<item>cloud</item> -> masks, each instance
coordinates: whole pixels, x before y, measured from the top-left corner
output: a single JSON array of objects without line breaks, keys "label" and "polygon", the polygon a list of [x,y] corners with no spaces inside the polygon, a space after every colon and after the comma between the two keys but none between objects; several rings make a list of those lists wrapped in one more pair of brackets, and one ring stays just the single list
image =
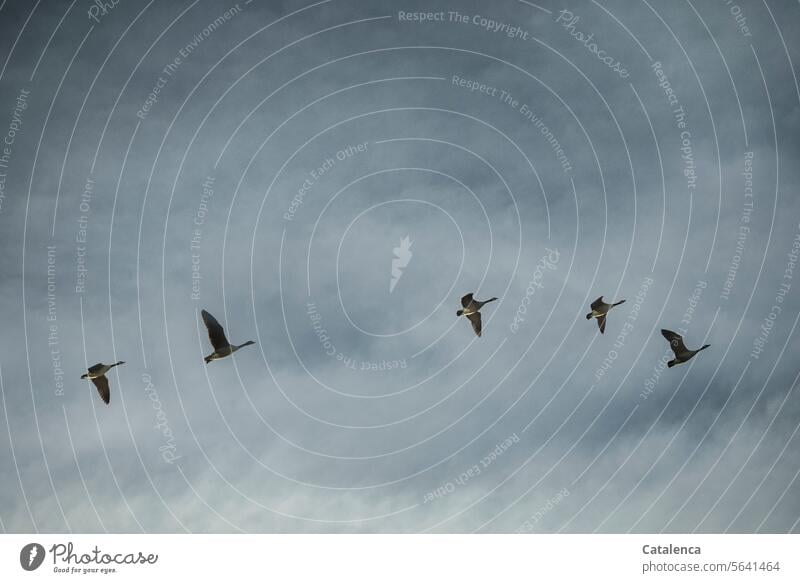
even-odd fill
[{"label": "cloud", "polygon": [[[0,285],[4,333],[0,338],[2,400],[0,520],[5,531],[246,532],[784,532],[797,530],[796,377],[796,271],[799,93],[791,70],[800,50],[789,32],[796,8],[744,7],[752,36],[747,37],[724,7],[574,8],[575,26],[564,27],[551,6],[446,3],[443,22],[400,21],[393,3],[247,6],[212,26],[227,8],[118,5],[95,23],[82,10],[61,14],[11,2],[0,8],[0,43],[8,59],[0,95],[0,140],[15,131],[0,178]],[[212,351],[198,313],[204,308],[217,316],[232,342],[256,341],[233,357],[206,365],[201,358]],[[689,347],[713,346],[677,369],[658,366],[668,347],[658,330],[680,329]],[[110,375],[112,402],[107,408],[80,376],[88,365],[125,360]],[[501,300],[486,306],[481,339],[454,312],[466,292]],[[596,296],[628,299],[610,315],[604,336],[583,315]],[[404,236],[413,241],[413,256],[390,295],[393,251]],[[620,61],[631,76],[623,79],[603,63],[600,51]],[[30,90],[27,110],[12,128],[20,90]],[[652,62],[659,61],[677,101],[671,103]],[[536,276],[537,263],[555,248],[559,261]],[[742,174],[752,151],[752,178]],[[430,10],[414,1],[403,10]]]}]

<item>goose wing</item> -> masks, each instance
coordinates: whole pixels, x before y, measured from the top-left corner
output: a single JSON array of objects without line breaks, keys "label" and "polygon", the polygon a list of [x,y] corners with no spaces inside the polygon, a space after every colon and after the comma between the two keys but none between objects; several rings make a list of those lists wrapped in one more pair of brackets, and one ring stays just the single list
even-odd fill
[{"label": "goose wing", "polygon": [[475,312],[466,316],[470,321],[475,334],[479,337],[481,336],[482,325],[481,316],[480,312]]},{"label": "goose wing", "polygon": [[604,333],[606,324],[606,316],[604,315],[597,318],[597,321],[601,334]]},{"label": "goose wing", "polygon": [[676,356],[678,356],[683,353],[688,352],[683,340],[682,336],[670,330],[662,329],[661,332],[667,341],[669,341],[671,347]]},{"label": "goose wing", "polygon": [[219,350],[228,347],[229,343],[227,339],[223,328],[211,314],[202,309],[201,314],[208,331],[210,342],[215,350]]},{"label": "goose wing", "polygon": [[88,372],[91,373],[97,373],[103,370],[104,364],[102,363],[98,363],[88,368]]},{"label": "goose wing", "polygon": [[107,377],[103,375],[95,378],[91,379],[93,383],[96,387],[98,391],[100,397],[105,404],[109,404],[110,400],[110,392],[109,383]]},{"label": "goose wing", "polygon": [[596,311],[607,305],[603,300],[603,296],[601,296],[595,300],[590,306],[593,311]]},{"label": "goose wing", "polygon": [[463,308],[467,308],[473,300],[473,293],[468,293],[470,294],[467,294],[461,298],[461,303]]}]

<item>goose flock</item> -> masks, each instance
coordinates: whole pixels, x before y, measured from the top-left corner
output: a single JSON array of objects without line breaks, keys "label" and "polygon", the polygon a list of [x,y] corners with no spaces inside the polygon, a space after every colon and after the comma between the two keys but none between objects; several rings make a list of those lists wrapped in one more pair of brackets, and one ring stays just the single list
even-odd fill
[{"label": "goose flock", "polygon": [[[251,340],[238,345],[232,344],[228,341],[223,327],[210,313],[203,309],[200,314],[207,329],[213,352],[204,358],[205,364],[227,357],[242,348],[254,344]],[[468,293],[461,298],[462,308],[456,312],[457,317],[465,316],[469,321],[476,336],[481,337],[482,331],[481,307],[499,298],[493,297],[484,301],[475,300],[474,293]],[[687,348],[681,335],[663,328],[660,332],[669,343],[675,358],[667,363],[668,368],[687,362],[700,352],[711,346],[707,344],[694,351]],[[106,405],[110,404],[110,388],[106,374],[111,368],[124,364],[124,360],[108,365],[101,363],[91,366],[80,378],[91,380],[96,387],[101,399]],[[610,304],[603,301],[603,295],[590,304],[591,311],[585,315],[587,320],[596,319],[601,335],[605,332],[607,316],[611,309],[625,302],[625,299]]]}]

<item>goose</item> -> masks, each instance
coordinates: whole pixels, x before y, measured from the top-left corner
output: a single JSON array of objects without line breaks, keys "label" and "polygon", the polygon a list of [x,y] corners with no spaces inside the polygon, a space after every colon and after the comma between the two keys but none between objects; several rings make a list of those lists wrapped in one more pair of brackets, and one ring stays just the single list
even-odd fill
[{"label": "goose", "polygon": [[88,372],[82,375],[81,379],[90,379],[96,387],[100,397],[103,402],[108,405],[110,401],[110,391],[108,379],[105,375],[112,368],[119,365],[125,364],[124,360],[116,363],[108,365],[102,363],[98,363],[88,368]]},{"label": "goose", "polygon": [[466,316],[470,321],[475,334],[480,338],[482,327],[481,316],[479,311],[483,305],[498,299],[499,298],[493,297],[485,301],[473,300],[473,293],[469,293],[461,298],[461,302],[463,309],[457,311],[457,316]]},{"label": "goose", "polygon": [[696,350],[689,350],[685,345],[682,336],[670,330],[662,329],[661,332],[665,339],[669,341],[676,358],[667,363],[667,367],[672,367],[678,364],[684,363],[693,358],[696,354],[711,346],[708,344],[704,345],[700,348]]},{"label": "goose", "polygon": [[204,358],[206,364],[210,363],[211,361],[221,359],[246,346],[254,344],[254,341],[248,341],[240,345],[234,345],[230,344],[225,335],[224,329],[211,314],[202,309],[201,313],[203,320],[208,330],[209,338],[213,348],[214,352]]},{"label": "goose", "polygon": [[612,304],[608,304],[603,301],[603,296],[601,296],[591,303],[591,312],[586,315],[586,319],[596,318],[601,333],[604,333],[606,322],[606,316],[610,309],[625,302],[624,299]]}]

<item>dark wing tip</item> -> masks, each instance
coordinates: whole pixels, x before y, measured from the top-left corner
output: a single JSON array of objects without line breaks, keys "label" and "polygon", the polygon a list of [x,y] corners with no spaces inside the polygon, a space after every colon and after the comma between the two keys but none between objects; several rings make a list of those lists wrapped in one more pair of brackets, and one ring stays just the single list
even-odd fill
[{"label": "dark wing tip", "polygon": [[476,312],[467,316],[471,323],[475,334],[479,337],[481,336],[482,326],[482,322],[480,312]]},{"label": "dark wing tip", "polygon": [[93,384],[95,385],[98,391],[100,397],[103,402],[108,405],[110,402],[110,390],[108,380],[106,376],[100,376],[92,379]]}]

